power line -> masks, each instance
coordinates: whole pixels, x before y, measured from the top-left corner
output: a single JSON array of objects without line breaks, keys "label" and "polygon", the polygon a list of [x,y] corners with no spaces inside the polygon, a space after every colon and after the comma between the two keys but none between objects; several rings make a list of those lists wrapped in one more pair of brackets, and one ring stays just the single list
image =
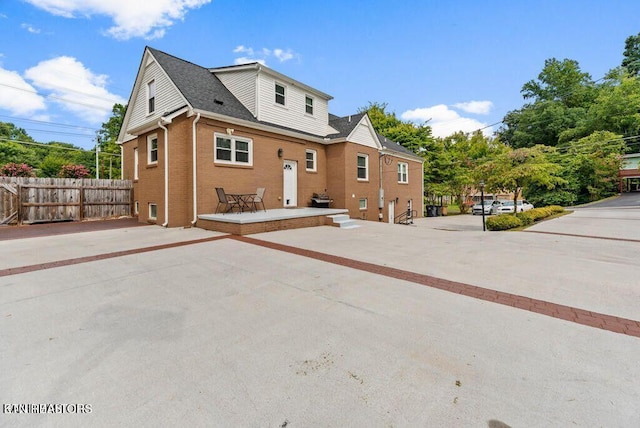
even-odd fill
[{"label": "power line", "polygon": [[[17,87],[1,83],[0,82],[0,86],[3,86],[22,91],[38,95],[44,98],[50,98],[59,100],[68,103],[76,104],[95,109],[100,110],[104,110],[104,107],[99,106],[78,101],[71,100],[51,94],[47,95],[43,95],[36,91]],[[105,98],[99,98],[104,101],[115,102],[112,100],[108,100]],[[91,96],[92,95],[84,94],[87,96]]]},{"label": "power line", "polygon": [[[16,140],[8,139],[4,138],[0,138],[0,141],[9,142],[13,142],[26,145],[30,145],[37,146],[45,148],[54,149],[58,149],[74,151],[79,151],[91,153],[95,153],[95,150],[91,150],[74,147],[68,147],[60,146],[53,144],[49,144]],[[99,153],[102,155],[107,155],[120,157],[122,155],[117,153],[112,153],[101,151]]]},{"label": "power line", "polygon": [[5,115],[0,115],[2,117],[26,122],[35,123],[45,124],[50,126],[59,127],[64,127],[78,129],[83,129],[92,131],[96,130],[93,128],[85,127],[81,126],[68,124],[64,124],[56,122],[43,121],[39,120],[23,118],[13,116]]}]

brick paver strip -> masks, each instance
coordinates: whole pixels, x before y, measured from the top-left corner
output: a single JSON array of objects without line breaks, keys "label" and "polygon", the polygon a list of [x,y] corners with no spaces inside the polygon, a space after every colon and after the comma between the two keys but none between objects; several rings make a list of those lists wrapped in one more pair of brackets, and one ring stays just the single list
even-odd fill
[{"label": "brick paver strip", "polygon": [[177,247],[214,241],[227,238],[227,234],[222,236],[218,236],[193,240],[170,243],[153,246],[134,249],[101,254],[76,258],[49,262],[0,270],[0,277],[26,273],[41,270],[78,264],[102,260],[136,254],[160,250]]},{"label": "brick paver strip", "polygon": [[636,337],[640,337],[640,321],[617,317],[518,295],[457,282],[426,275],[328,254],[261,240],[244,236],[233,235],[228,238],[275,250],[286,252],[326,262],[381,275],[467,296],[516,308],[588,326]]},{"label": "brick paver strip", "polygon": [[556,232],[543,231],[529,230],[523,230],[523,232],[532,233],[544,234],[566,236],[573,237],[586,238],[608,240],[640,243],[640,240],[636,239],[622,238],[607,237],[590,235],[572,234],[568,233]]},{"label": "brick paver strip", "polygon": [[394,268],[323,253],[237,235],[225,235],[172,243],[64,260],[0,270],[0,277],[102,260],[130,255],[225,239],[232,239],[242,242],[306,257],[363,271],[415,283],[474,298],[517,308],[588,326],[636,337],[640,337],[640,322],[632,320],[585,310],[527,297],[448,280]]}]

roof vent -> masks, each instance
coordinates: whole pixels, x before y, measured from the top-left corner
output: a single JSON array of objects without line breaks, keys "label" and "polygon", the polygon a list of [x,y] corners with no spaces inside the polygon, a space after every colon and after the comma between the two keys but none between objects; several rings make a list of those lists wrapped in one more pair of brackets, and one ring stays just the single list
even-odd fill
[{"label": "roof vent", "polygon": [[351,123],[351,115],[349,115],[348,119],[348,123]]},{"label": "roof vent", "polygon": [[214,103],[219,104],[217,105],[222,105],[225,103],[222,100],[214,99]]}]

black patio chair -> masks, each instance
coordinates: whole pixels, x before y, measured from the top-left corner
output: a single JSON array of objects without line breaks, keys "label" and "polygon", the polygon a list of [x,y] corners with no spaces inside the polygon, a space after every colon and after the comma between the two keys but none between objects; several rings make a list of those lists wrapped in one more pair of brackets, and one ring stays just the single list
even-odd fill
[{"label": "black patio chair", "polygon": [[218,204],[216,208],[216,212],[217,214],[221,205],[227,205],[227,210],[223,212],[225,213],[232,211],[234,207],[238,207],[239,212],[241,208],[238,201],[229,196],[227,196],[223,188],[216,188],[216,191],[218,199]]}]

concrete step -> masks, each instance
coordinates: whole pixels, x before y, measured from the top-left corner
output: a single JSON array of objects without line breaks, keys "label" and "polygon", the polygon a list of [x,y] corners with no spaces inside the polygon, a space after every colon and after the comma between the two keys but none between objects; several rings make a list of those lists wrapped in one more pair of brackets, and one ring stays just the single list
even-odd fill
[{"label": "concrete step", "polygon": [[352,229],[360,227],[360,226],[356,224],[355,220],[350,219],[349,215],[342,214],[337,215],[326,216],[331,218],[333,222],[333,226],[339,227],[343,229]]}]

